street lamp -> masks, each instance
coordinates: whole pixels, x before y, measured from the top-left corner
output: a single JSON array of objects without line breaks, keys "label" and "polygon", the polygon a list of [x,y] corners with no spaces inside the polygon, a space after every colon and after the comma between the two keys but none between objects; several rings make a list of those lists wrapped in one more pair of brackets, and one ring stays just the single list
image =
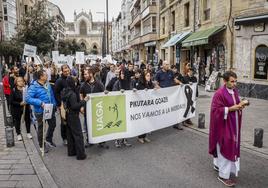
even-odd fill
[{"label": "street lamp", "polygon": [[[95,12],[98,14],[103,14],[104,18],[103,27],[103,34],[102,47],[103,45],[102,49],[103,47],[102,52],[102,56],[105,57],[103,56],[107,54],[106,46],[107,47],[105,39],[106,39],[105,24],[105,12]],[[107,36],[108,34],[108,29],[107,31]]]},{"label": "street lamp", "polygon": [[106,41],[107,39],[107,52],[109,55],[109,25],[108,10],[108,0],[106,0],[106,16],[107,24],[106,22],[107,29],[106,27],[107,32],[107,36],[105,37],[107,37]]}]

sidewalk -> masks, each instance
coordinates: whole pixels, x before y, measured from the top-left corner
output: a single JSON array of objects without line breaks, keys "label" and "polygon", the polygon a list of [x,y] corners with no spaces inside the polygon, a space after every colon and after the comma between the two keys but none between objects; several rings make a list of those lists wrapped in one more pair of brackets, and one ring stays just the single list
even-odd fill
[{"label": "sidewalk", "polygon": [[[38,188],[41,187],[57,187],[54,181],[49,172],[45,166],[37,150],[34,145],[32,140],[26,138],[24,125],[22,125],[22,130],[24,141],[19,143],[16,138],[16,134],[14,129],[15,139],[15,146],[10,148],[6,147],[5,129],[2,109],[2,105],[0,105],[0,166],[0,187],[6,187],[4,188],[13,187]],[[32,127],[32,133],[34,130]]]},{"label": "sidewalk", "polygon": [[[268,159],[268,133],[267,135],[268,127],[268,114],[267,116],[268,108],[268,101],[260,99],[250,98],[250,106],[246,108],[243,112],[242,122],[241,139],[241,144],[242,148],[249,150],[264,157]],[[191,128],[201,132],[207,134],[209,133],[210,111],[210,107],[212,98],[215,92],[206,92],[203,87],[199,87],[199,97],[197,103],[197,109],[195,118],[192,119],[194,126],[190,127]],[[263,143],[263,148],[258,148],[253,146],[254,138],[254,128],[261,128],[264,130]],[[198,113],[205,113],[205,129],[197,129],[198,123]]]}]

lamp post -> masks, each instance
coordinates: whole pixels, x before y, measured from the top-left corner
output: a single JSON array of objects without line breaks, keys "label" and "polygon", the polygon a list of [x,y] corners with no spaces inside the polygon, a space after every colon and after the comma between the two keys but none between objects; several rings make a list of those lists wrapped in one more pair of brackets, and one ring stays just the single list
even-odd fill
[{"label": "lamp post", "polygon": [[105,57],[103,56],[107,54],[106,46],[107,47],[106,42],[105,38],[106,39],[105,24],[105,12],[95,12],[98,14],[103,14],[104,18],[103,27],[103,33],[102,48],[102,56]]},{"label": "lamp post", "polygon": [[107,36],[106,42],[107,40],[107,52],[109,55],[109,25],[108,10],[108,0],[106,0],[106,22],[107,20],[106,25],[107,28],[106,29],[107,33],[106,38]]}]

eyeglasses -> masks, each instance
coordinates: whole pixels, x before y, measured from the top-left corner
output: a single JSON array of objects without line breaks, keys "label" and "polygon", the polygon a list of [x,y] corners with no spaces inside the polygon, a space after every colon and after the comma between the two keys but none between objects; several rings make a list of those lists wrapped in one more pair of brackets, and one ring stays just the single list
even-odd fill
[{"label": "eyeglasses", "polygon": [[232,83],[237,83],[237,80],[231,80],[233,81],[229,81]]}]

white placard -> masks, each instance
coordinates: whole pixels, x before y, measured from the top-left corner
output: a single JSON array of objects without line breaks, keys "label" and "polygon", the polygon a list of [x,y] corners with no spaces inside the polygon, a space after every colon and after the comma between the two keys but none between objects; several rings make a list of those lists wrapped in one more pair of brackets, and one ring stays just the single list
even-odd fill
[{"label": "white placard", "polygon": [[52,118],[53,106],[53,104],[44,104],[44,109],[43,116],[44,120],[48,120]]},{"label": "white placard", "polygon": [[76,64],[85,64],[85,57],[84,52],[76,52]]},{"label": "white placard", "polygon": [[24,48],[23,56],[34,57],[36,56],[37,47],[35,46],[30,45],[26,44],[25,43]]},{"label": "white placard", "polygon": [[52,51],[52,60],[56,65],[58,63],[59,51]]}]

